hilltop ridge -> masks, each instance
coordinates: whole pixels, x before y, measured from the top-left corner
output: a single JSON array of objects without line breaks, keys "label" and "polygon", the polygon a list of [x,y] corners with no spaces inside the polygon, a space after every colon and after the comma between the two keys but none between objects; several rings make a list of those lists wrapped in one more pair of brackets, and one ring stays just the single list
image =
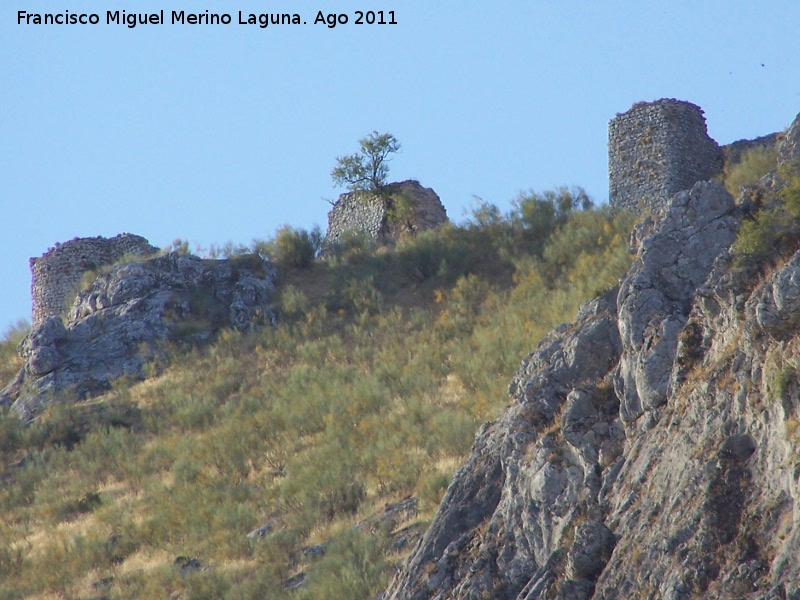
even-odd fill
[{"label": "hilltop ridge", "polygon": [[[414,202],[373,206],[345,193],[338,210],[364,212],[349,225],[330,219],[342,239],[323,250],[319,233],[282,227],[273,240],[235,249],[223,261],[177,253],[123,257],[121,264],[80,265],[81,283],[57,294],[76,295],[67,314],[50,314],[22,341],[23,367],[0,401],[17,409],[1,416],[0,562],[11,597],[137,598],[141,597],[407,600],[489,598],[500,600],[578,600],[626,598],[800,600],[800,454],[800,114],[787,131],[720,147],[707,136],[701,110],[693,104],[668,99],[636,105],[622,116],[635,150],[608,143],[617,173],[638,173],[608,207],[596,207],[580,188],[523,193],[507,214],[482,201],[463,225],[449,223],[437,194],[413,181],[396,184],[431,202],[414,223]],[[705,156],[700,174],[686,160]]]}]

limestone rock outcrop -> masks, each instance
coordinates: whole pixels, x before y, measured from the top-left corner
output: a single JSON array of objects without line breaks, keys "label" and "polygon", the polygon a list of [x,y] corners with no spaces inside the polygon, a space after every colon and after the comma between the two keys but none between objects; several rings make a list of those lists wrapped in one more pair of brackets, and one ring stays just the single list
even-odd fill
[{"label": "limestone rock outcrop", "polygon": [[[620,410],[624,421],[633,422],[647,410],[661,406],[666,400],[670,375],[677,350],[678,336],[686,323],[695,291],[706,279],[717,256],[731,246],[738,230],[738,221],[733,215],[736,208],[732,198],[720,184],[699,181],[690,191],[679,192],[670,203],[657,231],[642,237],[633,266],[622,282],[618,299],[618,322],[624,348],[617,371],[615,384],[622,403]],[[652,225],[649,220],[642,227]]]},{"label": "limestone rock outcrop", "polygon": [[782,167],[796,167],[800,161],[800,115],[799,113],[786,132],[778,147],[778,165]]},{"label": "limestone rock outcrop", "polygon": [[428,530],[383,597],[391,600],[464,599],[570,600],[646,598],[677,600],[696,598],[771,600],[800,600],[800,282],[800,251],[765,278],[751,267],[734,267],[730,248],[745,212],[718,184],[700,182],[673,197],[665,209],[637,229],[634,265],[617,288],[583,306],[574,322],[555,329],[524,362],[509,387],[511,405],[505,415],[480,429],[467,462],[456,474]]},{"label": "limestone rock outcrop", "polygon": [[120,265],[97,277],[88,289],[79,292],[64,324],[60,317],[52,316],[33,329],[18,348],[26,363],[17,378],[0,393],[0,404],[9,405],[28,418],[55,395],[87,396],[107,390],[111,382],[120,377],[143,378],[150,363],[160,356],[168,342],[196,343],[209,340],[223,326],[245,331],[256,324],[273,320],[270,301],[274,286],[275,271],[271,264],[254,255],[222,260],[204,260],[194,256],[171,253],[160,257]]}]

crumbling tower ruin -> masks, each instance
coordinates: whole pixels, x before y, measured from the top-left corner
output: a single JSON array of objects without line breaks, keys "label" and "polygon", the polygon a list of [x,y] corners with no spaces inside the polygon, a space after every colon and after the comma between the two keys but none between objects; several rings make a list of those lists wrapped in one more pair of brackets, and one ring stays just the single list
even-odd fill
[{"label": "crumbling tower ruin", "polygon": [[32,326],[36,327],[49,317],[63,315],[76,296],[77,288],[86,271],[117,262],[125,255],[134,254],[142,257],[156,253],[159,249],[153,246],[143,237],[127,233],[123,233],[113,238],[77,238],[62,244],[57,244],[40,258],[30,258],[32,310]]},{"label": "crumbling tower ruin", "polygon": [[433,189],[423,187],[417,180],[389,183],[382,190],[386,196],[402,195],[413,209],[407,217],[399,220],[393,219],[384,201],[373,194],[361,192],[350,192],[341,195],[328,214],[328,227],[326,235],[326,244],[330,246],[341,242],[348,231],[364,235],[368,240],[378,243],[397,241],[405,235],[414,235],[425,230],[439,228],[449,220],[439,197]]},{"label": "crumbling tower ruin", "polygon": [[689,102],[672,99],[662,99],[649,103],[638,103],[625,113],[619,114],[609,122],[609,204],[615,208],[626,208],[638,211],[655,209],[681,190],[688,189],[698,181],[711,179],[721,171],[723,164],[723,152],[717,143],[708,136],[705,118],[700,107]]}]

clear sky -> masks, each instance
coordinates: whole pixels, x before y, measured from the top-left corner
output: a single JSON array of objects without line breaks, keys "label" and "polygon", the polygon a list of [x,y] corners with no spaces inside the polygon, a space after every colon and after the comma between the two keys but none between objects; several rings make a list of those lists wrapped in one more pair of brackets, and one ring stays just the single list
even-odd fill
[{"label": "clear sky", "polygon": [[[460,221],[476,195],[505,209],[520,191],[581,184],[598,203],[607,201],[607,121],[637,101],[671,97],[692,101],[705,109],[710,134],[721,144],[785,129],[800,110],[799,1],[645,1],[395,0],[4,0],[0,15],[0,282],[0,329],[30,314],[28,258],[75,237],[136,233],[163,247],[178,236],[202,247],[269,237],[279,225],[326,228],[327,200],[338,197],[329,175],[336,157],[356,151],[357,140],[374,130],[393,133],[403,147],[391,164],[390,180],[417,179],[438,192],[451,218]],[[31,13],[97,13],[99,25],[17,25],[19,10]],[[155,12],[164,9],[166,25],[106,25],[106,11]],[[306,25],[238,25],[239,13],[297,12]],[[170,11],[230,13],[231,25],[170,25]],[[396,25],[354,25],[356,10],[394,12]],[[349,23],[332,28],[313,22],[319,11],[349,14]]]}]

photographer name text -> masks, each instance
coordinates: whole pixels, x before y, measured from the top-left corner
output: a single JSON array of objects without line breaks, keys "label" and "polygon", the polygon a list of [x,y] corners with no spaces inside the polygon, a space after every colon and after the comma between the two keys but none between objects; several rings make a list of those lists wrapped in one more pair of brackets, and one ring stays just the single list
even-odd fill
[{"label": "photographer name text", "polygon": [[123,10],[108,10],[103,13],[80,13],[67,10],[56,13],[42,13],[17,10],[17,24],[30,26],[65,25],[115,25],[133,29],[140,26],[175,25],[194,25],[203,26],[226,25],[249,25],[265,29],[271,26],[296,25],[311,25],[323,26],[332,29],[338,26],[351,25],[397,25],[395,10],[381,10],[355,11],[335,13],[319,11],[311,18],[303,18],[299,13],[255,13],[244,11],[229,13],[212,12],[208,10],[197,12],[178,10],[162,11],[143,13],[134,13]]}]

